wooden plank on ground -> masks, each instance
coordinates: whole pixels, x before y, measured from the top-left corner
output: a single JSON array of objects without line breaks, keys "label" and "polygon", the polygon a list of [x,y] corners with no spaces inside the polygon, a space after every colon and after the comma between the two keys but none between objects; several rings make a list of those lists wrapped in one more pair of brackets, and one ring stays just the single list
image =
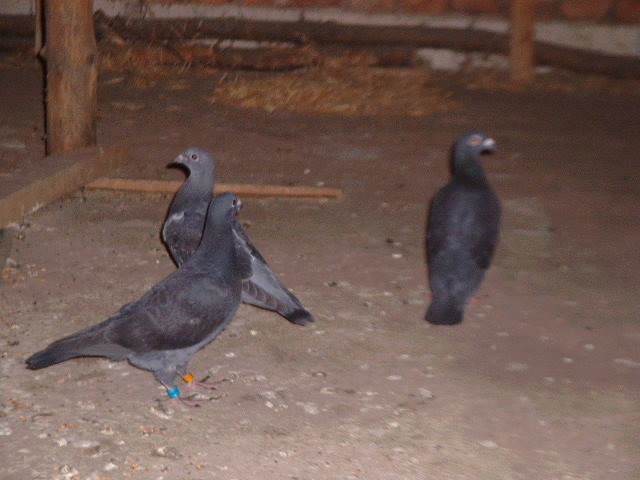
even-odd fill
[{"label": "wooden plank on ground", "polygon": [[94,179],[110,172],[129,161],[130,157],[130,150],[128,142],[124,142],[108,149],[98,148],[86,149],[52,155],[39,160],[30,165],[25,165],[18,171],[0,178],[0,227],[12,221],[18,220],[38,206],[51,202],[77,189]]},{"label": "wooden plank on ground", "polygon": [[[268,196],[322,198],[339,199],[343,197],[343,192],[340,188],[321,187],[242,184],[234,184],[216,183],[215,188],[215,193],[230,191],[242,197],[264,197]],[[176,192],[184,182],[180,181],[172,181],[137,179],[109,178],[100,178],[86,185],[87,189],[113,190],[146,193],[163,193],[172,194]]]}]

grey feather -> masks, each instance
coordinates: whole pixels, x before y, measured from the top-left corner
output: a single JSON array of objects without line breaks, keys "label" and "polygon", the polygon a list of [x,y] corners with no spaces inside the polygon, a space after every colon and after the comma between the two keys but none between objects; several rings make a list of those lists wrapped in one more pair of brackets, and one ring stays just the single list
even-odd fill
[{"label": "grey feather", "polygon": [[216,197],[210,202],[203,239],[195,252],[182,266],[156,285],[138,300],[124,306],[107,320],[59,340],[27,359],[28,368],[39,369],[72,358],[82,356],[100,356],[115,360],[127,359],[134,366],[154,372],[157,379],[169,389],[175,388],[174,380],[176,375],[186,376],[187,364],[194,353],[215,339],[227,326],[235,315],[241,299],[242,271],[248,277],[251,273],[247,267],[250,263],[248,257],[240,255],[234,244],[232,225],[240,205],[235,195],[227,193]]},{"label": "grey feather", "polygon": [[[215,163],[210,153],[202,149],[190,148],[173,160],[172,164],[185,167],[189,172],[189,176],[176,194],[170,207],[162,232],[162,238],[178,267],[188,258],[198,245],[204,223],[204,212],[212,194],[212,190],[215,179]],[[252,276],[243,282],[242,302],[277,312],[292,323],[304,325],[315,320],[313,316],[304,308],[298,298],[294,295],[281,283],[264,258],[253,244],[237,219],[234,223],[234,232],[237,245],[251,260]]]},{"label": "grey feather", "polygon": [[462,322],[464,311],[470,299],[479,287],[490,264],[498,241],[501,210],[500,201],[489,185],[480,163],[480,153],[493,150],[495,142],[482,133],[473,131],[463,134],[454,146],[451,181],[435,194],[431,201],[426,236],[426,245],[432,301],[426,314],[426,320],[434,324],[456,324]]}]

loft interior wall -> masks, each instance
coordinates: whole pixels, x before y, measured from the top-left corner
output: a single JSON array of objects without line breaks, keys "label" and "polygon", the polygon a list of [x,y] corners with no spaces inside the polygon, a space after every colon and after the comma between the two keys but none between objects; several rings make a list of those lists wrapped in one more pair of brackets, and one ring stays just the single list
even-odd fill
[{"label": "loft interior wall", "polygon": [[[491,0],[474,0],[449,2],[429,0],[400,0],[392,2],[373,2],[359,1],[337,2],[333,0],[292,0],[284,6],[276,6],[277,0],[252,1],[252,6],[244,6],[237,3],[201,0],[197,2],[180,1],[94,0],[94,10],[101,10],[108,16],[117,16],[165,18],[213,18],[221,16],[265,20],[296,20],[303,15],[306,20],[324,20],[342,23],[402,25],[426,24],[435,27],[468,28],[506,33],[509,27],[508,3]],[[617,55],[640,56],[640,3],[621,0],[596,0],[589,2],[590,8],[578,10],[570,7],[576,2],[570,0],[552,0],[536,7],[537,20],[535,26],[536,40]],[[10,0],[0,3],[0,15],[34,15],[33,0]]]}]

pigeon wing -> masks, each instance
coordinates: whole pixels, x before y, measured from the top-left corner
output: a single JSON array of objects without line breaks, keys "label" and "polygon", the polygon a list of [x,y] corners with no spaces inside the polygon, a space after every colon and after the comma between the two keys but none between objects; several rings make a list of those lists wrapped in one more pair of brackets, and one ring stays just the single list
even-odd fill
[{"label": "pigeon wing", "polygon": [[170,213],[163,227],[162,234],[163,241],[169,250],[174,260],[178,266],[182,265],[194,252],[197,248],[202,237],[206,216],[206,209],[198,205],[174,213]]},{"label": "pigeon wing", "polygon": [[269,266],[264,258],[251,241],[238,220],[234,224],[234,231],[237,247],[251,263],[251,275],[243,280],[243,288],[242,297],[243,301],[252,305],[278,312],[288,320],[293,323],[304,325],[315,320],[313,316],[304,308],[299,300],[283,285]]},{"label": "pigeon wing", "polygon": [[490,262],[497,243],[500,214],[500,206],[497,198],[490,189],[469,189],[452,182],[439,191],[433,198],[430,209],[427,233],[427,254],[429,258],[433,258],[445,250],[450,250],[471,255],[477,266],[484,269],[488,268]]},{"label": "pigeon wing", "polygon": [[487,270],[490,264],[498,242],[500,217],[500,206],[499,201],[492,191],[486,191],[478,200],[477,207],[474,211],[475,215],[472,222],[473,230],[472,228],[473,236],[471,254],[477,265],[481,268]]},{"label": "pigeon wing", "polygon": [[449,245],[452,239],[452,223],[457,222],[450,213],[454,210],[451,200],[453,193],[448,185],[436,193],[432,200],[429,211],[428,220],[426,242],[427,258],[432,259]]},{"label": "pigeon wing", "polygon": [[[172,350],[190,347],[204,340],[210,333],[227,320],[234,311],[235,302],[231,290],[211,281],[211,276],[200,273],[191,275],[176,275],[168,277],[157,285],[139,300],[124,307],[111,318],[106,337],[112,342],[138,353],[162,350]],[[191,272],[176,271],[187,274]]]}]

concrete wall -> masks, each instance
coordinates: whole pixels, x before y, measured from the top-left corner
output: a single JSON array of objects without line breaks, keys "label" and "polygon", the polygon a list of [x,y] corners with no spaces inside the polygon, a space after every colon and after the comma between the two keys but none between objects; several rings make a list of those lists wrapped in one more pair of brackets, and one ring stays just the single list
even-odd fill
[{"label": "concrete wall", "polygon": [[[467,28],[505,32],[508,28],[508,9],[511,2],[507,0],[239,0],[232,2],[220,0],[94,0],[95,9],[101,9],[109,16],[121,15],[130,16],[149,16],[158,18],[211,17],[228,16],[241,18],[295,20],[303,16],[307,19],[325,20],[349,24],[354,23],[407,25],[420,24],[456,28]],[[640,56],[640,0],[535,0],[537,7],[536,39],[544,41],[620,55]],[[0,14],[34,14],[34,0],[0,0]]]},{"label": "concrete wall", "polygon": [[[510,0],[246,0],[234,3],[240,5],[253,5],[277,7],[331,7],[354,11],[377,13],[457,14],[480,14],[507,17],[510,4]],[[586,20],[610,23],[640,23],[640,0],[535,0],[538,18],[546,20]],[[228,2],[224,0],[198,0],[198,3],[214,5]],[[190,2],[182,0],[166,0],[157,3],[173,4]]]},{"label": "concrete wall", "polygon": [[[337,8],[348,11],[375,13],[408,13],[438,15],[449,14],[480,14],[507,17],[511,1],[507,0],[238,0],[231,2],[227,0],[93,0],[96,5],[127,3],[132,12],[145,10],[146,6],[156,4],[162,5],[191,4],[213,5],[230,4],[238,6],[257,6],[281,8],[291,7],[310,8]],[[536,5],[537,19],[558,21],[567,20],[584,20],[602,23],[621,24],[640,24],[640,0],[533,0]],[[23,13],[32,12],[35,0],[1,0],[0,5],[0,13]]]}]

